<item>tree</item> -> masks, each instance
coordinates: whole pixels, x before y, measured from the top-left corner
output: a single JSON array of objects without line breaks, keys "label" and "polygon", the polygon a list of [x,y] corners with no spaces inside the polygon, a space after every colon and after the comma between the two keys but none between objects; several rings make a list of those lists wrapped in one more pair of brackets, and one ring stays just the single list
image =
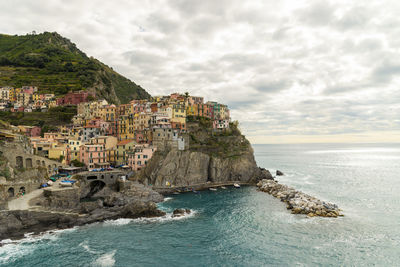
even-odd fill
[{"label": "tree", "polygon": [[73,64],[71,62],[67,62],[64,66],[65,71],[68,72],[73,72],[74,70]]},{"label": "tree", "polygon": [[85,164],[76,159],[75,159],[71,161],[71,164],[76,167],[84,167],[85,165]]}]

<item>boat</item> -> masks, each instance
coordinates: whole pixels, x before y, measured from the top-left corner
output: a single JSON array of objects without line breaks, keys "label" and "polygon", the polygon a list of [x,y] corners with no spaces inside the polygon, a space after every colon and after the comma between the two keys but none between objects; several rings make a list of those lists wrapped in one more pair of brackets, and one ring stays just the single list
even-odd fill
[{"label": "boat", "polygon": [[222,189],[228,189],[224,186],[219,187]]},{"label": "boat", "polygon": [[240,185],[238,183],[234,183],[233,187],[234,186],[236,188],[240,188]]},{"label": "boat", "polygon": [[174,195],[179,195],[180,193],[176,191],[177,192],[173,192]]},{"label": "boat", "polygon": [[193,193],[198,194],[199,192],[195,190],[193,188],[191,189]]},{"label": "boat", "polygon": [[209,188],[210,191],[217,191],[217,189],[215,188]]},{"label": "boat", "polygon": [[62,181],[61,183],[60,181],[60,186],[63,187],[72,187],[73,185],[74,184],[67,181]]},{"label": "boat", "polygon": [[63,187],[72,187],[73,185],[76,181],[74,180],[63,180],[60,182],[60,186]]}]

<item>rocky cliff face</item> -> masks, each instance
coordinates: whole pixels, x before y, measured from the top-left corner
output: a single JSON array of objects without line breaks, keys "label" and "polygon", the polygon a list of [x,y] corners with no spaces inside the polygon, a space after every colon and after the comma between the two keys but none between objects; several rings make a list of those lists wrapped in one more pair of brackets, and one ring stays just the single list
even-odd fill
[{"label": "rocky cliff face", "polygon": [[214,157],[202,152],[190,151],[184,151],[172,150],[165,154],[160,153],[154,156],[149,165],[140,175],[139,181],[159,187],[165,186],[167,182],[176,186],[188,186],[210,182],[215,183],[233,181],[239,181],[247,183],[255,183],[261,179],[267,179],[269,175],[268,171],[258,168],[255,161],[251,148],[247,152],[240,156],[233,158]]},{"label": "rocky cliff face", "polygon": [[235,125],[231,125],[231,129],[227,132],[213,132],[208,126],[198,122],[189,124],[190,145],[190,149],[184,151],[174,150],[160,152],[156,152],[146,168],[139,173],[136,178],[140,181],[146,184],[151,184],[157,187],[164,187],[169,183],[175,186],[190,186],[208,183],[220,183],[238,181],[245,183],[255,183],[262,179],[268,179],[272,178],[271,174],[267,170],[257,167],[254,157],[252,147],[246,138],[242,135]]},{"label": "rocky cliff face", "polygon": [[62,229],[107,220],[122,218],[157,217],[166,215],[165,213],[157,208],[156,202],[163,201],[163,197],[158,193],[143,185],[127,181],[119,188],[119,192],[107,187],[100,191],[94,196],[99,198],[97,199],[82,201],[80,187],[67,188],[56,190],[45,190],[43,195],[31,200],[32,204],[38,209],[34,210],[0,210],[0,240],[9,238],[14,239],[22,238],[26,232],[40,233],[44,231],[55,229]]}]

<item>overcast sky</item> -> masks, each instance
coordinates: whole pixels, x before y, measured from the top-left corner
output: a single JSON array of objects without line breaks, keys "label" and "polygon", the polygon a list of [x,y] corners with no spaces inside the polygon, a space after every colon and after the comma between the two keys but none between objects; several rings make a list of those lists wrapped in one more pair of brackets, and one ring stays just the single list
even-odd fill
[{"label": "overcast sky", "polygon": [[253,1],[219,0],[122,1],[56,0],[14,0],[0,2],[0,33],[23,34],[33,31],[56,31],[68,38],[89,56],[94,56],[143,87],[152,95],[189,91],[193,95],[203,95],[208,100],[215,100],[229,105],[233,119],[240,121],[242,130],[253,143],[330,142],[361,142],[400,141],[400,90],[399,86],[400,62],[400,1],[370,0],[366,1],[274,0]]}]

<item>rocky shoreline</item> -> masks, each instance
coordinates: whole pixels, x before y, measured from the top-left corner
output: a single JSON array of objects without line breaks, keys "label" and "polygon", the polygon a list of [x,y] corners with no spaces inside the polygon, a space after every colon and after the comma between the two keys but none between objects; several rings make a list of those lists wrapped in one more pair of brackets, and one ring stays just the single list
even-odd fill
[{"label": "rocky shoreline", "polygon": [[80,226],[96,222],[101,222],[107,220],[112,220],[122,218],[131,218],[133,219],[143,217],[147,217],[147,218],[164,216],[165,212],[158,210],[156,205],[152,203],[135,202],[125,206],[109,208],[99,208],[87,213],[76,213],[56,211],[49,211],[15,210],[9,211],[5,210],[0,212],[0,240],[9,239],[13,239],[14,240],[24,238],[25,234],[32,233],[36,235],[51,230],[55,230],[71,228],[75,226]]},{"label": "rocky shoreline", "polygon": [[281,184],[276,181],[272,179],[263,179],[257,183],[257,187],[258,187],[260,191],[265,192],[277,198],[286,203],[288,211],[290,209],[292,214],[304,214],[310,217],[318,216],[325,217],[334,217],[343,216],[340,210],[336,204],[325,202],[304,193],[286,185]]},{"label": "rocky shoreline", "polygon": [[126,182],[124,189],[119,192],[106,188],[99,192],[97,199],[87,200],[82,201],[79,195],[80,188],[76,188],[69,190],[63,190],[45,191],[43,195],[38,198],[33,200],[35,208],[26,210],[6,210],[0,211],[0,240],[9,239],[21,239],[28,233],[39,234],[49,230],[64,229],[107,220],[113,220],[121,218],[125,218],[134,219],[142,217],[148,218],[166,216],[165,212],[158,209],[156,203],[164,200],[163,196],[147,187],[136,183]]}]

